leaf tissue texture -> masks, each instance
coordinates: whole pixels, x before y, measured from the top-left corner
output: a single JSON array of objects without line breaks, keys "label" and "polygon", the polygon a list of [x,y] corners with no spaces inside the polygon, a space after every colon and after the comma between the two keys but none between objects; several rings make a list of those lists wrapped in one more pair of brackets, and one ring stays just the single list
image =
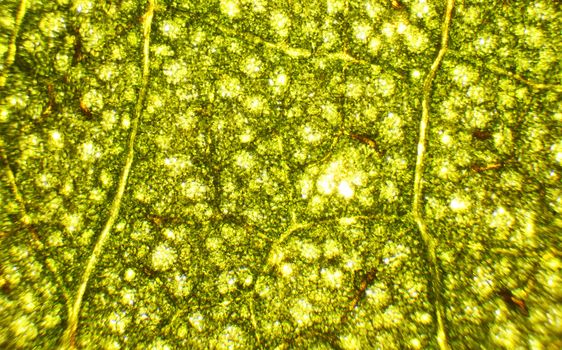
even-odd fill
[{"label": "leaf tissue texture", "polygon": [[560,349],[562,336],[562,138],[561,7],[557,1],[311,0],[307,1],[213,0],[5,0],[0,5],[0,348],[22,349]]}]

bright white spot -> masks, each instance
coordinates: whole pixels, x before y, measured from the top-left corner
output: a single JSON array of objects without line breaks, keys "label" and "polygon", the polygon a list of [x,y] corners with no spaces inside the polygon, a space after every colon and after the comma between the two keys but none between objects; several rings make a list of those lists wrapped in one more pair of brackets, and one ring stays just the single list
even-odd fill
[{"label": "bright white spot", "polygon": [[287,76],[285,74],[281,73],[275,79],[275,85],[277,85],[279,86],[287,84]]},{"label": "bright white spot", "polygon": [[61,138],[61,134],[57,131],[53,131],[51,134],[52,139],[55,141],[59,141]]},{"label": "bright white spot", "polygon": [[124,129],[128,129],[130,126],[130,120],[126,115],[124,118],[123,116],[122,122],[122,126]]},{"label": "bright white spot", "polygon": [[331,194],[333,191],[335,187],[334,175],[332,174],[326,174],[319,178],[317,185],[319,189],[319,191],[325,194]]},{"label": "bright white spot", "polygon": [[363,345],[358,335],[350,334],[345,334],[347,335],[340,336],[341,347],[345,349],[360,349],[365,348],[365,345]]},{"label": "bright white spot", "polygon": [[10,113],[8,109],[4,106],[0,106],[0,122],[4,122],[8,121],[9,117],[10,117]]},{"label": "bright white spot", "polygon": [[365,23],[361,23],[363,24],[358,24],[354,26],[353,30],[355,38],[356,38],[361,41],[366,41],[370,35],[371,33],[371,26]]},{"label": "bright white spot", "polygon": [[194,180],[190,181],[186,181],[182,182],[180,186],[182,195],[189,199],[200,199],[204,196],[207,191],[206,185]]},{"label": "bright white spot", "polygon": [[452,74],[452,79],[458,86],[463,87],[470,84],[476,82],[479,76],[477,72],[465,65],[459,65],[453,69]]},{"label": "bright white spot", "polygon": [[135,273],[133,269],[130,268],[126,270],[124,274],[124,279],[129,282],[133,280],[135,276]]},{"label": "bright white spot", "polygon": [[354,193],[354,191],[350,184],[347,181],[343,180],[344,181],[341,181],[338,187],[338,191],[344,198],[348,199],[353,197]]},{"label": "bright white spot", "polygon": [[408,26],[407,25],[403,23],[399,23],[397,28],[397,32],[398,34],[402,34],[405,33],[408,28]]},{"label": "bright white spot", "polygon": [[183,297],[188,295],[191,291],[192,290],[192,286],[191,279],[190,279],[184,274],[176,274],[174,277],[175,284],[175,288],[174,293],[175,295]]},{"label": "bright white spot", "polygon": [[169,166],[171,166],[177,163],[177,158],[175,157],[168,157],[170,158],[165,158],[164,163],[164,165]]},{"label": "bright white spot", "polygon": [[413,349],[421,349],[422,345],[419,339],[415,338],[414,338],[410,340],[410,344]]},{"label": "bright white spot", "polygon": [[313,311],[313,306],[307,301],[302,299],[297,301],[294,306],[290,309],[290,313],[296,322],[298,326],[305,326],[311,324],[311,314]]},{"label": "bright white spot", "polygon": [[442,178],[447,178],[447,177],[450,173],[450,169],[446,166],[442,166],[439,170],[439,176]]},{"label": "bright white spot", "polygon": [[383,3],[377,0],[376,1],[370,0],[369,0],[365,2],[365,9],[368,16],[372,19],[376,19],[384,13],[385,9],[382,5],[383,5]]},{"label": "bright white spot", "polygon": [[173,240],[177,237],[176,236],[173,230],[169,229],[165,229],[163,233],[163,235],[168,239]]},{"label": "bright white spot", "polygon": [[457,197],[456,197],[452,199],[450,203],[450,208],[454,211],[463,211],[467,209],[468,207],[468,203],[461,198]]},{"label": "bright white spot", "polygon": [[451,142],[451,138],[447,133],[443,133],[441,137],[441,142],[446,145],[449,145]]},{"label": "bright white spot", "polygon": [[41,174],[37,182],[38,184],[44,188],[49,188],[51,187],[51,183],[49,180],[53,177],[46,175],[48,174]]},{"label": "bright white spot", "polygon": [[503,228],[507,228],[511,227],[514,223],[515,219],[512,214],[502,207],[498,207],[492,214],[492,217],[490,222],[490,226],[492,227]]},{"label": "bright white spot", "polygon": [[554,160],[555,158],[556,162],[562,165],[562,142],[559,142],[559,143],[551,145],[550,150],[554,155]]},{"label": "bright white spot", "polygon": [[475,271],[473,278],[473,282],[472,286],[473,290],[482,296],[486,297],[490,295],[490,294],[494,292],[494,284],[492,280],[493,277],[488,267],[478,267]]},{"label": "bright white spot", "polygon": [[166,81],[172,84],[177,84],[187,77],[188,73],[186,66],[180,61],[175,61],[170,63],[163,66],[163,73],[166,77]]},{"label": "bright white spot", "polygon": [[248,130],[247,129],[244,133],[239,136],[241,144],[242,143],[247,143],[252,141],[253,140],[253,136],[251,132]]},{"label": "bright white spot", "polygon": [[61,148],[65,145],[64,144],[63,138],[60,132],[55,130],[51,132],[50,137],[49,144],[54,147],[57,148]]},{"label": "bright white spot", "polygon": [[432,318],[431,314],[427,313],[422,313],[419,317],[420,322],[423,324],[430,324],[432,322]]},{"label": "bright white spot", "polygon": [[[75,11],[79,14],[83,13],[87,14],[91,12],[94,6],[93,2],[89,0],[73,0],[73,7]],[[64,1],[67,2],[69,1]]]},{"label": "bright white spot", "polygon": [[280,272],[283,277],[288,277],[292,275],[294,270],[292,264],[286,263],[280,267]]}]

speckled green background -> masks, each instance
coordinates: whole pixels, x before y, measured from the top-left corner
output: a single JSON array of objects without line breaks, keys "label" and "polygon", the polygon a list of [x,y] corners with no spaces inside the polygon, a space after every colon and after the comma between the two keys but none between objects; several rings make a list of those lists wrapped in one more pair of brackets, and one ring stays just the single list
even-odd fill
[{"label": "speckled green background", "polygon": [[[561,9],[558,1],[457,1],[453,10],[449,46],[432,84],[421,204],[429,232],[434,238],[442,281],[433,280],[427,249],[411,214],[424,80],[439,50],[446,1],[416,0],[306,0],[157,1],[150,27],[148,80],[143,83],[143,28],[149,1],[28,0],[20,27],[15,24],[19,1],[7,0],[0,5],[0,44],[1,62],[0,117],[2,180],[0,187],[0,346],[7,348],[67,348],[63,335],[87,264],[109,215],[127,159],[137,106],[141,106],[132,165],[117,216],[88,281],[79,313],[75,346],[86,349],[371,349],[438,348],[434,285],[443,302],[446,336],[452,349],[559,349],[562,345],[561,215],[562,207]],[[500,297],[508,290],[527,307],[528,313]],[[13,63],[6,61],[14,28],[18,28]]]}]

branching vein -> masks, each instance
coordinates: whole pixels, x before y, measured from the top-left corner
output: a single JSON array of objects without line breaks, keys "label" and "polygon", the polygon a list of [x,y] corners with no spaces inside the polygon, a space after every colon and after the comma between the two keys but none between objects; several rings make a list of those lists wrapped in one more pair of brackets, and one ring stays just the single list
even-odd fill
[{"label": "branching vein", "polygon": [[426,145],[427,131],[429,119],[429,109],[432,84],[438,69],[447,50],[449,31],[454,3],[454,0],[448,0],[445,16],[442,26],[441,47],[424,82],[423,90],[422,113],[420,124],[414,182],[414,196],[412,208],[414,219],[419,229],[423,241],[426,247],[430,265],[433,293],[435,297],[435,311],[438,324],[438,330],[437,339],[441,350],[449,349],[444,322],[445,320],[444,305],[441,290],[442,284],[438,261],[436,254],[436,245],[435,240],[428,231],[423,216],[421,206],[423,169]]}]

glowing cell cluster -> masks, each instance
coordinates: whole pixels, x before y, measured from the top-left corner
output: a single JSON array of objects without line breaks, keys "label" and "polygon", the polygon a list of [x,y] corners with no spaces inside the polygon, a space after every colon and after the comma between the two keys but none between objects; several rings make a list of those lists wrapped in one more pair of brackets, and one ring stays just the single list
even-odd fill
[{"label": "glowing cell cluster", "polygon": [[346,7],[346,2],[343,0],[327,0],[326,3],[327,8],[327,13],[331,15],[344,11]]},{"label": "glowing cell cluster", "polygon": [[354,36],[358,41],[362,42],[366,42],[370,36],[372,31],[372,25],[368,23],[364,22],[353,23],[352,29],[354,34]]},{"label": "glowing cell cluster", "polygon": [[171,84],[178,84],[185,80],[188,75],[188,69],[186,64],[180,60],[175,60],[163,66],[163,73],[166,77],[166,81]]},{"label": "glowing cell cluster", "polygon": [[177,255],[174,249],[165,244],[159,244],[153,251],[151,257],[151,263],[153,268],[157,271],[165,271],[172,267],[176,263]]},{"label": "glowing cell cluster", "polygon": [[274,11],[270,16],[270,24],[276,34],[282,37],[286,37],[288,35],[291,22],[290,18],[284,13],[279,11]]},{"label": "glowing cell cluster", "polygon": [[328,268],[323,268],[320,272],[320,274],[325,285],[330,288],[336,289],[341,287],[343,282],[343,275],[342,271],[338,269]]},{"label": "glowing cell cluster", "polygon": [[218,90],[221,97],[228,98],[232,98],[237,97],[240,95],[242,87],[241,88],[240,82],[237,78],[229,76],[223,76],[218,82]]},{"label": "glowing cell cluster", "polygon": [[163,35],[170,38],[170,39],[174,39],[178,38],[181,34],[181,26],[177,23],[173,21],[168,20],[164,20],[160,25],[160,29]]},{"label": "glowing cell cluster", "polygon": [[53,147],[55,149],[60,149],[64,147],[64,138],[60,131],[56,130],[54,130],[50,132],[49,145]]},{"label": "glowing cell cluster", "polygon": [[320,257],[321,253],[320,249],[314,244],[309,242],[301,242],[299,246],[301,257],[306,261],[311,262],[315,261]]},{"label": "glowing cell cluster", "polygon": [[52,38],[55,37],[65,30],[66,26],[66,22],[64,17],[59,13],[48,13],[43,17],[39,23],[39,28],[42,32],[45,35]]},{"label": "glowing cell cluster", "polygon": [[450,201],[450,209],[456,212],[461,212],[466,210],[470,207],[470,203],[468,199],[463,195],[455,195]]},{"label": "glowing cell cluster", "polygon": [[313,310],[313,305],[305,299],[301,299],[294,301],[290,309],[290,315],[294,318],[295,322],[298,326],[303,327],[311,324],[312,320],[311,318]]},{"label": "glowing cell cluster", "polygon": [[248,56],[246,59],[241,62],[241,70],[249,76],[252,77],[256,77],[261,72],[263,68],[262,66],[263,64],[259,58],[255,56]]},{"label": "glowing cell cluster", "polygon": [[237,0],[221,0],[220,3],[220,9],[222,13],[229,17],[235,17],[239,15],[240,13],[240,2]]}]

